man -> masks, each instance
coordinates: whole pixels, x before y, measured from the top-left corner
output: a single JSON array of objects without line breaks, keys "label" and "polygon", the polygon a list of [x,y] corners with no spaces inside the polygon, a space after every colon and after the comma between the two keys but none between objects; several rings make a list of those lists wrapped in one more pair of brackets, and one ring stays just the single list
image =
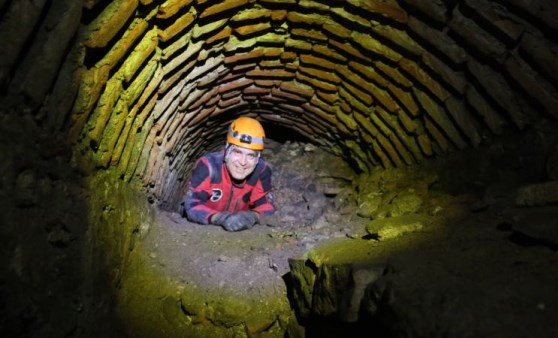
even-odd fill
[{"label": "man", "polygon": [[273,214],[275,210],[272,199],[271,188],[271,169],[266,162],[260,158],[264,145],[265,134],[262,125],[256,120],[249,117],[240,117],[232,122],[228,130],[226,145],[224,151],[209,153],[198,159],[195,164],[184,204],[186,215],[190,221],[202,224],[213,224],[221,226],[228,231],[238,231],[251,228],[259,221],[262,216]]}]

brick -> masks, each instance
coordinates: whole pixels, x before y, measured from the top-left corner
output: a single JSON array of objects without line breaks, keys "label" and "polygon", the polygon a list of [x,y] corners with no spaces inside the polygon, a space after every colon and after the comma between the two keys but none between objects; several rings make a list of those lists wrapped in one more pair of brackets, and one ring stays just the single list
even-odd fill
[{"label": "brick", "polygon": [[259,70],[255,70],[247,71],[246,76],[250,77],[261,78],[280,79],[284,79],[286,80],[291,79],[295,77],[295,74],[291,72],[282,70]]},{"label": "brick", "polygon": [[[422,108],[428,116],[430,116],[443,131],[459,149],[464,149],[468,146],[453,123],[449,118],[445,111],[445,109],[436,102],[425,93],[417,89],[414,89],[415,96],[417,97]],[[443,147],[445,152],[449,147]]]},{"label": "brick", "polygon": [[326,12],[330,10],[330,6],[324,4],[317,1],[311,0],[299,0],[299,7],[307,9],[318,10]]},{"label": "brick", "polygon": [[266,58],[272,58],[281,59],[282,54],[284,53],[284,49],[281,47],[267,47],[263,48],[263,53]]},{"label": "brick", "polygon": [[367,63],[371,62],[371,59],[365,56],[357,49],[350,44],[346,42],[341,42],[337,41],[334,39],[329,39],[328,44],[335,47],[342,53],[345,53],[352,57],[351,58],[355,58],[361,60]]},{"label": "brick", "polygon": [[123,0],[110,2],[108,6],[86,27],[84,35],[88,38],[83,42],[85,46],[92,48],[99,48],[106,47],[109,42],[114,38],[134,12],[138,5],[138,0]]},{"label": "brick", "polygon": [[372,85],[370,83],[361,77],[359,73],[354,73],[351,69],[343,65],[337,64],[335,68],[336,73],[344,80],[359,88],[359,90],[364,91],[368,91]]},{"label": "brick", "polygon": [[374,68],[370,66],[366,66],[360,63],[353,61],[349,61],[349,69],[353,70],[367,79],[371,81],[376,85],[381,88],[387,88],[390,83],[389,81],[385,79],[382,75],[378,74]]},{"label": "brick", "polygon": [[233,107],[237,105],[241,102],[241,100],[240,96],[235,96],[237,97],[233,97],[227,100],[222,100],[222,99],[217,103],[218,107],[222,109],[230,107]]},{"label": "brick", "polygon": [[176,68],[185,66],[183,65],[198,55],[203,46],[203,41],[195,43],[189,43],[186,49],[178,55],[176,57],[172,58],[166,63],[165,68],[166,73],[172,73]]},{"label": "brick", "polygon": [[525,28],[523,24],[519,23],[516,18],[513,17],[505,11],[502,10],[501,6],[482,0],[465,0],[462,6],[467,7],[467,10],[471,10],[482,19],[477,19],[478,21],[482,21],[484,25],[489,25],[503,36],[507,37],[510,42],[516,43],[524,32]]},{"label": "brick", "polygon": [[326,46],[322,45],[314,45],[311,50],[315,52],[315,54],[319,54],[329,59],[343,62],[344,64],[347,60],[347,58]]},{"label": "brick", "polygon": [[392,80],[397,84],[405,88],[410,88],[414,87],[414,83],[410,80],[404,75],[396,68],[388,65],[380,61],[373,62],[374,67],[378,69],[379,71]]},{"label": "brick", "polygon": [[285,10],[273,10],[271,14],[271,20],[274,21],[283,21],[286,19],[288,12]]},{"label": "brick", "polygon": [[228,20],[227,18],[219,20],[213,21],[212,21],[206,25],[200,26],[196,24],[193,28],[192,31],[192,37],[196,39],[199,39],[203,37],[213,33],[217,31],[227,24]]},{"label": "brick", "polygon": [[240,73],[245,73],[246,71],[254,69],[257,67],[257,63],[248,63],[246,64],[240,64],[236,65],[232,68],[232,72],[234,73],[238,73],[239,76],[243,75]]},{"label": "brick", "polygon": [[449,67],[447,63],[442,61],[436,57],[432,54],[425,52],[422,56],[422,60],[424,64],[429,68],[429,72],[433,73],[440,77],[444,82],[450,85],[453,90],[460,94],[464,94],[469,84],[462,71],[456,71],[450,67]]},{"label": "brick", "polygon": [[333,125],[338,122],[337,121],[334,115],[330,114],[327,113],[318,107],[312,104],[307,102],[302,105],[303,108],[310,113],[322,120],[328,123],[329,126]]},{"label": "brick", "polygon": [[[455,150],[448,141],[445,135],[439,129],[433,121],[429,118],[425,118],[425,123],[424,121],[425,128],[428,132],[434,139],[435,143],[431,143],[432,145],[432,150],[439,155],[447,154],[449,152]],[[438,147],[437,149],[436,144]]]},{"label": "brick", "polygon": [[426,135],[422,134],[417,136],[417,142],[422,152],[428,157],[429,157],[435,154],[434,153],[430,139],[429,139]]},{"label": "brick", "polygon": [[236,28],[234,30],[235,33],[242,37],[248,36],[252,36],[269,31],[271,29],[271,25],[268,21],[264,23],[259,23],[251,25],[247,25]]},{"label": "brick", "polygon": [[179,33],[188,29],[194,21],[195,17],[192,13],[186,13],[186,14],[172,21],[172,24],[163,30],[159,32],[159,36],[161,41],[165,42],[171,39]]},{"label": "brick", "polygon": [[293,23],[301,23],[307,25],[322,25],[325,21],[329,20],[328,18],[317,14],[304,14],[297,12],[293,11],[289,11],[286,17],[287,20]]},{"label": "brick", "polygon": [[400,23],[406,23],[408,18],[407,12],[400,7],[397,2],[393,0],[385,1],[374,1],[352,0],[348,0],[348,3],[352,4],[352,5],[368,12],[375,15],[380,15],[387,18],[392,19]]},{"label": "brick", "polygon": [[157,33],[156,29],[152,29],[145,34],[143,38],[130,54],[126,58],[120,69],[118,71],[119,77],[120,75],[125,82],[130,82],[133,77],[141,66],[151,55],[155,50],[158,44]]},{"label": "brick", "polygon": [[310,98],[311,97],[315,94],[315,90],[311,87],[297,82],[282,82],[280,86],[281,89],[290,93],[300,95],[304,97]]},{"label": "brick", "polygon": [[397,62],[402,59],[402,55],[372,37],[371,35],[362,33],[356,31],[352,31],[351,36],[354,41],[366,50],[371,52],[382,58],[385,58],[393,62]]},{"label": "brick", "polygon": [[324,101],[331,105],[332,105],[338,102],[339,101],[339,97],[338,94],[334,93],[325,93],[319,90],[314,93],[319,97],[317,98],[319,98]]},{"label": "brick", "polygon": [[369,117],[368,117],[362,113],[356,111],[353,115],[355,119],[355,121],[359,124],[362,129],[366,131],[369,135],[375,138],[376,138],[379,132],[379,131],[375,125],[370,121]]},{"label": "brick", "polygon": [[257,79],[253,81],[257,86],[269,88],[276,86],[277,86],[282,82],[278,81],[269,80],[261,79]]},{"label": "brick", "polygon": [[148,27],[148,23],[142,19],[135,19],[124,33],[121,39],[115,42],[115,43],[110,50],[97,64],[98,65],[108,66],[112,69],[116,65],[124,58],[129,51],[132,46],[144,35]]},{"label": "brick", "polygon": [[304,51],[311,51],[313,46],[310,42],[305,41],[301,40],[297,40],[290,38],[285,41],[285,47],[299,50]]},{"label": "brick", "polygon": [[228,0],[209,7],[202,12],[199,16],[200,18],[204,18],[218,14],[229,10],[236,9],[245,5],[248,3],[248,0]]},{"label": "brick", "polygon": [[409,133],[415,133],[418,129],[418,124],[412,119],[403,111],[399,109],[398,114],[398,118],[405,131]]},{"label": "brick", "polygon": [[265,18],[270,18],[272,12],[270,9],[262,8],[250,8],[237,13],[230,17],[230,21],[237,23],[244,21],[261,20]]},{"label": "brick", "polygon": [[460,100],[455,97],[453,97],[445,102],[448,111],[456,123],[458,127],[468,138],[471,144],[476,147],[481,143],[482,139],[481,135],[478,133],[479,127],[475,121],[472,117],[472,112],[467,109],[464,101]]},{"label": "brick", "polygon": [[395,96],[400,103],[406,111],[410,113],[412,117],[417,117],[419,113],[419,108],[411,93],[404,90],[397,86],[390,84],[388,87],[389,92],[394,96]]},{"label": "brick", "polygon": [[466,98],[469,105],[474,108],[477,113],[482,119],[488,127],[492,133],[498,135],[502,134],[505,128],[505,123],[503,119],[490,105],[481,95],[474,87],[468,87]]},{"label": "brick", "polygon": [[326,21],[322,26],[324,30],[330,33],[338,38],[344,39],[348,39],[351,35],[351,30],[341,25],[331,21]]},{"label": "brick", "polygon": [[437,23],[442,24],[446,22],[446,17],[449,16],[447,7],[445,3],[440,1],[423,1],[407,0],[403,0],[403,2],[426,15]]},{"label": "brick", "polygon": [[262,69],[284,69],[284,64],[279,60],[270,60],[262,59],[258,64],[261,70]]},{"label": "brick", "polygon": [[341,84],[341,80],[335,73],[309,67],[300,66],[298,69],[300,73],[304,74],[311,77],[314,77],[319,80],[322,81],[328,82],[337,85]]},{"label": "brick", "polygon": [[[123,131],[123,136],[120,137],[111,159],[111,164],[115,165],[118,164],[118,169],[120,173],[125,173],[135,147],[137,149],[136,140],[141,139],[143,135],[147,134],[147,129],[142,129],[144,126],[145,121],[150,114],[149,114],[154,106],[158,96],[154,95],[147,103],[136,116],[128,128]],[[139,131],[143,130],[143,133]]]},{"label": "brick", "polygon": [[333,62],[326,60],[322,58],[316,57],[312,55],[306,54],[300,54],[299,57],[301,64],[311,65],[312,66],[316,66],[329,70],[334,70],[336,66]]},{"label": "brick", "polygon": [[325,42],[328,40],[327,36],[320,31],[318,30],[312,29],[294,28],[290,30],[291,35],[298,38],[303,38],[308,39]]},{"label": "brick", "polygon": [[232,32],[232,28],[228,26],[224,26],[222,30],[211,36],[206,39],[206,43],[209,45],[219,41],[228,39],[231,36]]},{"label": "brick", "polygon": [[317,96],[313,96],[310,100],[310,104],[317,107],[323,111],[333,116],[335,113],[332,107],[328,105],[324,102],[320,100]]},{"label": "brick", "polygon": [[411,38],[405,30],[398,29],[394,27],[390,26],[382,25],[377,25],[372,27],[372,31],[387,40],[403,49],[407,52],[416,56],[420,56],[425,50]]},{"label": "brick", "polygon": [[253,80],[245,78],[240,78],[240,79],[233,81],[232,81],[225,83],[218,87],[221,94],[235,90],[243,89],[244,88],[251,85],[253,82]]},{"label": "brick", "polygon": [[175,15],[181,9],[190,5],[194,0],[167,0],[159,6],[157,12],[156,17],[162,19],[167,19]]},{"label": "brick", "polygon": [[468,48],[497,61],[501,60],[507,54],[507,48],[499,39],[482,28],[474,21],[466,17],[457,9],[452,12],[452,18],[448,23],[448,27],[462,38]]},{"label": "brick", "polygon": [[428,24],[414,17],[410,17],[408,26],[411,31],[415,33],[423,39],[427,41],[437,50],[446,56],[450,60],[457,65],[465,63],[469,57],[467,52],[453,39],[445,32],[432,27]]},{"label": "brick", "polygon": [[87,137],[98,145],[99,143],[103,132],[110,117],[112,110],[118,101],[120,95],[123,91],[123,88],[121,80],[112,78],[107,81],[104,92],[99,101],[97,106],[90,117],[87,126],[88,132]]},{"label": "brick", "polygon": [[375,112],[378,117],[389,127],[392,132],[387,136],[390,142],[395,148],[398,154],[407,165],[413,164],[414,162],[409,152],[408,147],[412,144],[409,140],[404,133],[400,132],[400,127],[397,122],[397,118],[379,107],[377,107]]},{"label": "brick", "polygon": [[[294,105],[290,103],[279,103],[278,106],[290,112],[294,112],[298,114],[302,114],[306,111],[303,108],[297,105]],[[290,102],[292,101],[287,101]]]},{"label": "brick", "polygon": [[[342,98],[339,100],[340,102],[339,106],[341,110],[348,114],[353,111],[353,109],[353,108],[346,99]],[[354,110],[356,112],[360,112],[362,111],[356,110]],[[361,113],[365,114],[364,113],[364,112]]]},{"label": "brick", "polygon": [[341,82],[341,86],[351,93],[351,96],[354,97],[360,101],[367,106],[371,106],[374,101],[371,95],[367,92],[361,90],[355,86],[351,85],[348,81]]},{"label": "brick", "polygon": [[210,90],[203,90],[202,93],[203,93],[201,97],[194,101],[191,105],[187,107],[187,109],[192,110],[194,110],[205,105],[208,102],[219,93],[219,89],[220,88],[216,87]]},{"label": "brick", "polygon": [[425,91],[429,91],[441,101],[445,101],[451,95],[439,82],[435,80],[424,70],[416,63],[406,58],[402,58],[399,63],[400,69],[402,69],[419,83],[423,85]]},{"label": "brick", "polygon": [[347,90],[345,86],[341,86],[338,92],[340,97],[346,100],[350,105],[353,109],[356,109],[364,113],[366,113],[372,109],[368,106],[367,106],[361,101],[356,98],[350,90]]},{"label": "brick", "polygon": [[244,63],[262,58],[263,54],[263,50],[259,49],[255,49],[248,52],[240,53],[236,53],[230,56],[225,57],[224,62],[225,64],[229,64]]},{"label": "brick", "polygon": [[296,59],[297,55],[298,54],[293,52],[287,51],[283,51],[280,57],[283,62],[286,62],[293,61]]},{"label": "brick", "polygon": [[200,81],[200,77],[203,78],[212,74],[212,72],[222,64],[223,64],[223,55],[219,55],[211,58],[202,62],[198,62],[195,67],[188,72],[188,82]]},{"label": "brick", "polygon": [[477,62],[470,61],[467,65],[471,76],[472,76],[476,79],[480,86],[486,93],[490,93],[491,99],[497,103],[509,116],[518,128],[522,129],[527,124],[527,119],[520,107],[522,106],[517,100],[516,96],[517,94],[510,86],[507,80],[505,80],[501,74],[487,65],[481,64]]},{"label": "brick", "polygon": [[269,94],[270,90],[266,88],[262,88],[254,85],[250,85],[250,86],[244,88],[242,91],[245,95],[264,95]]},{"label": "brick", "polygon": [[235,53],[237,50],[242,52],[245,50],[254,50],[258,41],[254,38],[250,39],[239,40],[235,35],[231,35],[226,43],[223,47],[223,50],[229,54]]},{"label": "brick", "polygon": [[397,103],[391,96],[387,91],[375,87],[371,87],[370,91],[375,100],[381,104],[386,110],[392,113],[393,113],[399,109],[399,107]]},{"label": "brick", "polygon": [[396,167],[400,167],[404,166],[404,163],[395,149],[394,146],[390,140],[380,133],[377,138],[378,142],[385,151],[390,160],[391,163]]},{"label": "brick", "polygon": [[296,72],[296,80],[300,82],[322,90],[328,92],[333,93],[337,92],[337,85],[322,81],[318,79],[313,77],[307,76],[300,72]]},{"label": "brick", "polygon": [[343,112],[339,110],[338,110],[336,114],[337,118],[346,128],[348,132],[346,133],[351,133],[357,130],[357,125],[355,121],[352,116]]}]

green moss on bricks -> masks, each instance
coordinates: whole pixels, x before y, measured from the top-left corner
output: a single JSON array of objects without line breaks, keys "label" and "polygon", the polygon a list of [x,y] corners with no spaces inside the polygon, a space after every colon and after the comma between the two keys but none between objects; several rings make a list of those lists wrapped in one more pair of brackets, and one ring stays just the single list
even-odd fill
[{"label": "green moss on bricks", "polygon": [[265,332],[265,337],[284,337],[290,313],[287,300],[274,297],[264,297],[254,298],[230,294],[218,288],[177,280],[167,274],[162,266],[151,264],[145,252],[137,249],[128,267],[118,295],[118,312],[127,324],[127,333],[134,337],[151,337],[159,335],[171,337],[202,337],[217,336],[246,337],[259,336]]}]

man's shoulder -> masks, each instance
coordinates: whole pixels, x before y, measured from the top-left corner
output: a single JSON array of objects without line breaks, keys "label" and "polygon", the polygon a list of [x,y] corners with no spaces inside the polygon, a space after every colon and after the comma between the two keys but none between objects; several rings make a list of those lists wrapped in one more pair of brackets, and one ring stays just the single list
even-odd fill
[{"label": "man's shoulder", "polygon": [[271,170],[271,166],[270,166],[269,162],[266,161],[260,158],[260,161],[259,159],[257,167],[261,168],[262,170],[264,169]]},{"label": "man's shoulder", "polygon": [[201,159],[203,159],[211,165],[214,166],[219,166],[223,163],[224,157],[224,155],[222,151],[215,151],[217,152],[212,152],[204,154]]}]

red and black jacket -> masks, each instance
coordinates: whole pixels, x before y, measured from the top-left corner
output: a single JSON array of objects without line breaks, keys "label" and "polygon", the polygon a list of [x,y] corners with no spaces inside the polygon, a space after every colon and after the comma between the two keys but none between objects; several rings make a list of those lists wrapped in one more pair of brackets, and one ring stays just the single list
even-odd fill
[{"label": "red and black jacket", "polygon": [[234,184],[224,162],[224,152],[220,151],[207,154],[202,157],[196,162],[189,185],[184,205],[187,217],[191,221],[202,224],[208,224],[211,216],[218,212],[227,211],[232,213],[245,210],[251,210],[257,212],[260,216],[273,214],[275,210],[271,192],[271,167],[260,158],[254,170],[241,185]]}]

